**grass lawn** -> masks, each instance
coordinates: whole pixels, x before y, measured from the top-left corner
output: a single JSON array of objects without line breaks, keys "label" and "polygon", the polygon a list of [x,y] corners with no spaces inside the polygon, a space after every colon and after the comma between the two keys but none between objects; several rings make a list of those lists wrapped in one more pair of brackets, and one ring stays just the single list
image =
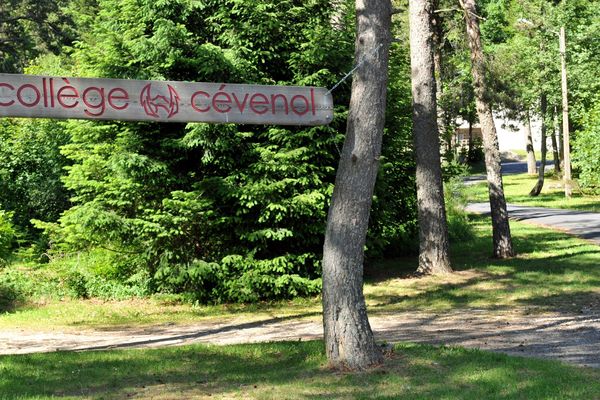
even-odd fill
[{"label": "grass lawn", "polygon": [[[496,260],[491,257],[491,231],[489,217],[473,216],[471,222],[474,237],[451,244],[452,260],[456,273],[448,276],[438,277],[413,278],[408,275],[416,269],[417,262],[415,257],[390,260],[367,266],[365,273],[365,293],[370,315],[385,314],[397,311],[433,312],[463,309],[513,310],[526,313],[549,311],[578,312],[582,307],[600,309],[600,248],[558,232],[516,222],[511,223],[514,243],[519,256],[509,260]],[[200,321],[255,320],[276,317],[295,316],[320,319],[321,306],[319,297],[248,305],[198,306],[166,303],[158,299],[140,299],[116,302],[104,302],[97,300],[74,300],[70,299],[46,301],[42,299],[0,315],[0,329],[61,330],[138,326],[170,323],[189,324]]]},{"label": "grass lawn", "polygon": [[[536,197],[529,197],[529,193],[537,181],[537,176],[532,176],[525,174],[517,174],[513,175],[505,175],[503,178],[505,193],[507,202],[525,205],[553,208],[571,209],[585,211],[600,212],[600,196],[584,195],[575,191],[573,197],[569,199],[565,198],[562,182],[549,173],[545,178],[545,183],[541,194]],[[470,201],[475,202],[489,202],[486,182],[467,187],[467,195]]]},{"label": "grass lawn", "polygon": [[[535,399],[600,399],[600,370],[575,367],[551,361],[515,357],[469,349],[408,344],[398,344],[380,368],[364,373],[338,373],[327,370],[322,341],[224,346],[197,345],[157,349],[92,352],[62,352],[0,357],[0,399],[234,399]],[[366,267],[365,294],[371,316],[399,311],[429,312],[483,309],[530,313],[548,311],[577,312],[584,307],[600,308],[600,248],[558,232],[516,222],[510,223],[518,256],[509,260],[491,259],[491,231],[489,217],[472,216],[470,224],[474,235],[451,244],[452,260],[456,273],[442,277],[413,278],[410,274],[416,269],[416,257],[411,257],[375,263]],[[41,297],[0,315],[0,329],[59,330],[97,329],[169,323],[190,324],[201,320],[262,319],[266,316],[300,316],[304,318],[319,318],[321,299],[315,298],[245,305],[195,306],[170,302],[167,298],[138,299],[116,302],[103,302],[98,300],[48,299]],[[42,279],[43,271],[28,271],[28,267],[16,266],[23,274],[31,273]]]},{"label": "grass lawn", "polygon": [[355,373],[336,373],[327,369],[322,342],[289,342],[217,347],[202,345],[146,350],[91,352],[49,353],[15,356],[0,356],[0,399],[7,399],[214,399],[495,399],[600,399],[600,370],[572,367],[556,362],[522,358],[459,348],[403,344],[396,346],[383,365],[369,372]]}]

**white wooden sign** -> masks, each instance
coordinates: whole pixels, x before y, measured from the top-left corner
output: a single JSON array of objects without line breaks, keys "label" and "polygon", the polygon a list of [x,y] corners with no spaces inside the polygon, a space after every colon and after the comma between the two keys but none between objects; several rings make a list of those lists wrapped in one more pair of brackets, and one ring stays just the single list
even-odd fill
[{"label": "white wooden sign", "polygon": [[60,118],[176,122],[198,122],[252,124],[301,125],[326,125],[333,119],[333,104],[331,94],[324,88],[312,87],[274,86],[210,83],[192,83],[186,82],[75,78],[6,74],[0,74],[0,117]]}]

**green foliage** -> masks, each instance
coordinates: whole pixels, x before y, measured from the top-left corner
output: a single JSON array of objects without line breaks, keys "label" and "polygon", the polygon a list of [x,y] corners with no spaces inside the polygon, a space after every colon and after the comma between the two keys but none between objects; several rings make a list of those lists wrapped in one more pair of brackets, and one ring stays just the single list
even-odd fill
[{"label": "green foliage", "polygon": [[91,251],[81,252],[57,259],[44,269],[54,272],[64,296],[69,296],[75,298],[97,298],[105,300],[120,300],[143,296],[149,294],[149,277],[146,271],[142,270],[136,273],[132,269],[129,259],[120,254],[105,249],[97,248]]},{"label": "green foliage", "polygon": [[20,276],[4,272],[0,272],[0,313],[12,310],[16,305],[16,303],[23,300],[24,296],[22,289],[23,281]]},{"label": "green foliage", "polygon": [[36,238],[37,234],[30,223],[30,219],[38,219],[46,221],[56,221],[62,211],[68,207],[68,193],[61,181],[64,166],[68,163],[66,158],[60,154],[59,148],[68,142],[70,136],[65,130],[62,122],[41,119],[37,120],[15,119],[1,119],[0,125],[0,201],[5,209],[14,213],[14,224],[27,233],[30,239]]},{"label": "green foliage", "polygon": [[29,62],[39,55],[51,52],[58,52],[63,45],[68,44],[73,40],[74,33],[71,27],[71,21],[64,11],[67,0],[4,0],[0,6],[0,23],[2,27],[0,39],[0,72],[7,72],[11,73],[22,72]]},{"label": "green foliage", "polygon": [[488,0],[485,9],[485,19],[481,26],[482,40],[487,43],[500,43],[505,41],[510,35],[512,30],[508,20],[508,9],[510,4],[510,0]]},{"label": "green foliage", "polygon": [[444,161],[441,166],[442,168],[442,174],[444,182],[452,181],[468,175],[469,169],[469,165],[458,160],[455,159],[450,161]]},{"label": "green foliage", "polygon": [[408,41],[395,45],[390,54],[388,92],[386,118],[379,172],[375,188],[366,247],[366,256],[372,259],[410,254],[418,251],[418,244],[416,240],[418,227],[417,221],[415,168],[412,135],[412,102],[411,98],[409,50]]},{"label": "green foliage", "polygon": [[155,276],[159,283],[159,290],[166,293],[188,293],[188,299],[204,303],[209,302],[253,302],[273,298],[291,298],[299,296],[307,296],[319,294],[322,286],[319,278],[311,279],[300,275],[303,265],[315,266],[319,263],[311,253],[297,256],[287,255],[270,259],[255,260],[251,257],[244,257],[240,255],[230,255],[226,257],[219,263],[210,263],[200,260],[196,260],[186,265],[178,265],[168,264],[159,268]]},{"label": "green foliage", "polygon": [[573,155],[574,166],[579,170],[579,184],[585,189],[600,195],[600,100],[589,114],[584,124],[584,130],[578,133],[574,145],[574,157]]},{"label": "green foliage", "polygon": [[17,232],[12,222],[12,218],[13,214],[0,209],[0,267],[5,263],[6,263],[12,252],[17,236]]},{"label": "green foliage", "polygon": [[469,221],[468,215],[465,210],[465,208],[469,200],[461,176],[455,176],[445,181],[444,186],[444,190],[449,236],[450,241],[455,243],[471,241],[475,239],[475,233],[472,225]]},{"label": "green foliage", "polygon": [[[317,294],[320,289],[320,257],[329,199],[332,192],[339,147],[343,139],[350,86],[342,85],[334,94],[337,105],[334,120],[329,126],[308,128],[195,124],[169,124],[73,121],[59,124],[71,140],[61,148],[64,187],[71,193],[70,207],[57,218],[35,217],[35,226],[44,230],[52,245],[51,254],[73,264],[77,253],[85,254],[90,266],[67,271],[66,284],[75,296],[119,297],[102,282],[139,282],[126,288],[183,294],[199,302],[250,301]],[[70,74],[120,78],[263,83],[273,84],[331,86],[352,67],[354,25],[348,12],[343,29],[331,29],[331,3],[323,0],[274,2],[270,0],[185,2],[181,1],[157,2],[146,0],[99,0],[95,6],[70,9],[71,16],[83,31],[71,54],[72,64],[66,67]],[[411,121],[401,114],[390,120],[369,238],[370,256],[378,256],[394,246],[398,250],[413,233],[415,224],[413,166],[409,138]],[[390,108],[409,115],[408,69],[405,47],[397,54],[397,82],[391,90]],[[120,266],[116,276],[107,278],[92,265],[102,262],[93,255],[104,248],[116,254],[111,261]]]}]

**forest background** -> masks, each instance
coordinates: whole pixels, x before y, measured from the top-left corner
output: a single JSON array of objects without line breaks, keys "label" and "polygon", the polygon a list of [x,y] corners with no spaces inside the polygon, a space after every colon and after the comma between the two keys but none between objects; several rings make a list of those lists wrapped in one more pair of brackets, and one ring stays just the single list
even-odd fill
[{"label": "forest background", "polygon": [[[161,293],[200,303],[245,302],[319,294],[321,290],[321,260],[326,217],[345,129],[351,85],[346,81],[334,91],[335,120],[327,127],[296,127],[40,120],[0,119],[0,263],[25,262],[45,273],[57,296],[92,297],[117,299]],[[0,71],[43,75],[295,85],[334,86],[353,66],[355,27],[353,1],[220,1],[64,0],[10,0],[0,5]],[[567,31],[572,138],[575,176],[583,191],[600,192],[600,81],[596,78],[600,65],[600,21],[593,1],[488,0],[479,2],[483,40],[488,61],[487,78],[496,112],[524,121],[536,116],[558,131],[561,105],[559,41],[554,32],[564,25]],[[394,33],[398,40],[392,47],[382,162],[373,202],[367,246],[368,260],[414,253],[418,247],[407,12],[402,11],[394,17]],[[453,1],[439,0],[435,16],[441,69],[436,76],[443,93],[439,102],[446,128],[440,134],[447,145],[458,118],[477,123],[463,16]],[[0,307],[7,307],[37,288],[21,284],[27,277],[17,269],[0,270]],[[461,161],[480,162],[481,152],[476,142],[466,153],[444,146],[444,173],[449,191],[456,188],[451,179],[467,171]],[[451,240],[465,240],[469,234],[458,196],[447,196]],[[398,0],[395,5],[403,11],[407,4]]]}]

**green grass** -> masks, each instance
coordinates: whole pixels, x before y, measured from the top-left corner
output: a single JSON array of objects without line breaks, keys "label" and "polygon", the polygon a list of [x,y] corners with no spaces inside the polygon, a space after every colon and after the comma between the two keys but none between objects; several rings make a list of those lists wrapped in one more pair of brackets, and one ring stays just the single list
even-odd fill
[{"label": "green grass", "polygon": [[414,270],[417,261],[411,259],[392,261],[367,270],[368,283],[364,289],[371,313],[415,310],[426,311],[446,311],[455,309],[476,308],[492,310],[514,310],[526,312],[558,311],[563,312],[577,312],[583,307],[600,307],[600,249],[596,246],[559,232],[513,221],[511,225],[513,240],[518,256],[507,260],[498,260],[491,257],[492,240],[489,217],[472,216],[472,222],[475,238],[451,245],[451,256],[455,273],[449,276],[429,277],[418,279],[403,279],[397,272],[399,268],[405,271]]},{"label": "green grass", "polygon": [[[507,202],[524,205],[554,208],[572,209],[576,210],[585,211],[600,212],[600,196],[585,195],[579,192],[574,192],[573,197],[569,199],[565,198],[561,180],[555,179],[551,173],[546,176],[544,186],[541,194],[536,197],[530,197],[528,194],[534,186],[537,180],[537,176],[530,176],[526,174],[517,174],[503,176],[505,195]],[[484,202],[488,201],[487,183],[480,183],[466,188],[468,199],[473,202]]]},{"label": "green grass", "polygon": [[11,311],[0,315],[0,329],[25,329],[39,331],[54,329],[69,330],[115,328],[128,328],[134,325],[140,327],[144,326],[172,324],[189,324],[209,321],[216,323],[234,319],[238,322],[243,322],[275,317],[311,317],[320,313],[320,302],[319,298],[297,299],[286,301],[265,302],[254,304],[235,304],[194,306],[190,304],[165,302],[153,297],[118,301],[104,301],[93,299],[76,299],[66,298],[61,300],[39,301],[28,302]]},{"label": "green grass", "polygon": [[[526,150],[522,149],[514,149],[508,151],[515,154],[522,160],[525,161],[527,160],[527,156],[528,154]],[[534,152],[536,160],[540,160],[541,158],[541,154],[539,150],[534,151]],[[548,156],[551,158],[552,156],[552,151],[548,152]]]},{"label": "green grass", "polygon": [[[452,265],[457,272],[449,276],[413,278],[408,275],[416,270],[417,262],[415,256],[368,265],[365,272],[365,293],[370,315],[386,314],[399,311],[422,312],[434,312],[464,309],[513,310],[520,312],[577,312],[584,307],[600,308],[600,252],[598,247],[559,232],[516,222],[510,224],[518,256],[508,260],[496,260],[491,257],[491,231],[489,217],[472,216],[473,238],[451,244]],[[68,299],[28,304],[0,316],[0,329],[63,330],[96,329],[165,324],[189,324],[200,322],[235,320],[239,322],[277,317],[319,318],[321,306],[319,297],[245,305],[194,306],[189,304],[174,304],[151,298],[114,302]]]},{"label": "green grass", "polygon": [[398,345],[382,366],[368,372],[354,373],[337,373],[326,368],[322,342],[288,342],[217,347],[202,345],[145,350],[126,350],[122,351],[53,353],[0,357],[0,399],[205,399],[417,399],[600,399],[600,371],[568,366],[557,362],[521,358],[467,349],[407,344]]}]

